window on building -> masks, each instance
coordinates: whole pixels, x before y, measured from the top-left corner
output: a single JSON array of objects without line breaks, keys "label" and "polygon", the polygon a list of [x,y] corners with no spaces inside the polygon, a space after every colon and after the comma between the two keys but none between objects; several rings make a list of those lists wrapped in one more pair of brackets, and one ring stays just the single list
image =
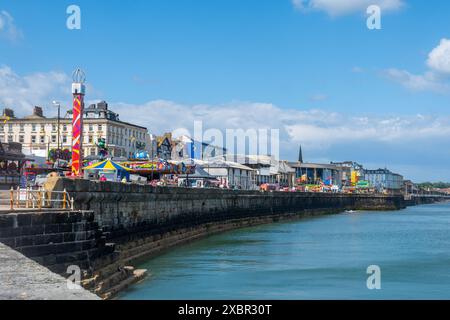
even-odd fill
[{"label": "window on building", "polygon": [[1,135],[0,136],[0,142],[6,142],[4,140],[5,138],[3,134]]},{"label": "window on building", "polygon": [[98,131],[102,131],[103,129],[103,127],[100,123],[98,126]]},{"label": "window on building", "polygon": [[24,126],[25,128],[24,124],[20,124],[20,132],[24,132]]},{"label": "window on building", "polygon": [[0,131],[4,131],[4,126],[2,123],[0,126]]},{"label": "window on building", "polygon": [[90,150],[90,154],[91,156],[95,156],[96,154],[96,149],[95,148],[91,148]]},{"label": "window on building", "polygon": [[13,126],[10,122],[8,125],[8,129],[10,132],[13,131]]},{"label": "window on building", "polygon": [[40,136],[40,143],[43,144],[45,143],[45,136]]},{"label": "window on building", "polygon": [[36,132],[36,124],[32,124],[32,131],[35,132]]},{"label": "window on building", "polygon": [[56,124],[52,124],[52,130],[53,132],[57,131],[57,125]]},{"label": "window on building", "polygon": [[11,135],[8,136],[8,140],[9,144],[11,142],[13,142],[13,136]]},{"label": "window on building", "polygon": [[89,135],[91,136],[88,136],[88,143],[91,143],[92,145],[93,141],[93,136]]},{"label": "window on building", "polygon": [[63,132],[67,132],[67,126],[65,123],[63,126]]},{"label": "window on building", "polygon": [[56,143],[57,141],[57,136],[56,135],[52,135],[51,137],[51,141],[52,143]]},{"label": "window on building", "polygon": [[94,131],[93,126],[92,124],[89,124],[89,132],[93,132]]},{"label": "window on building", "polygon": [[63,143],[67,143],[67,135],[63,135],[62,137],[62,141]]},{"label": "window on building", "polygon": [[34,143],[32,144],[36,143],[36,137],[37,136],[33,135],[31,137],[31,143]]},{"label": "window on building", "polygon": [[23,145],[24,141],[24,135],[19,135],[19,143],[22,143]]}]

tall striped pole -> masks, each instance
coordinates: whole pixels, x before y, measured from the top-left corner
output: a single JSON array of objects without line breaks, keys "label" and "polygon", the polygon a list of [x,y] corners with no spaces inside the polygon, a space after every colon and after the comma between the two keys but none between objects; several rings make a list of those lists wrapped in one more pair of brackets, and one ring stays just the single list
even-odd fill
[{"label": "tall striped pole", "polygon": [[83,134],[83,115],[84,105],[85,87],[84,83],[85,81],[85,77],[84,72],[80,69],[78,69],[74,72],[73,77],[72,91],[73,97],[73,110],[72,133],[72,175],[77,176],[82,176],[83,154],[82,144]]}]

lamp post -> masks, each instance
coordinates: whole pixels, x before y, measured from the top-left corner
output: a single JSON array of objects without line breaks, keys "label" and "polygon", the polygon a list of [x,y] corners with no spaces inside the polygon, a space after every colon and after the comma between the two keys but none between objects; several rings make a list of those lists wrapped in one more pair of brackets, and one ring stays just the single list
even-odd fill
[{"label": "lamp post", "polygon": [[53,105],[58,108],[57,125],[57,147],[56,158],[56,162],[58,162],[60,156],[60,152],[61,148],[60,147],[60,108],[61,104],[59,102],[55,101],[53,101]]}]

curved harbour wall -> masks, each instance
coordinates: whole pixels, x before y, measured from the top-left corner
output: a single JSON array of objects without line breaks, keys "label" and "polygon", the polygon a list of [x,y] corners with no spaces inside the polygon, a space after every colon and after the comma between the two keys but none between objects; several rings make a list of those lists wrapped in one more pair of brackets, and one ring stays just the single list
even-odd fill
[{"label": "curved harbour wall", "polygon": [[198,189],[142,186],[107,182],[96,182],[83,180],[56,179],[51,188],[59,190],[66,189],[75,201],[75,210],[91,210],[95,212],[95,220],[105,231],[109,232],[109,239],[140,232],[152,231],[157,233],[191,227],[208,223],[239,219],[245,219],[277,215],[301,215],[309,212],[320,211],[366,210],[396,210],[404,208],[405,204],[401,196],[348,195],[340,194],[312,193],[289,193],[285,192],[263,193],[256,191],[237,191],[217,189]]},{"label": "curved harbour wall", "polygon": [[[145,276],[145,270],[136,270],[130,265],[141,259],[153,256],[169,248],[213,234],[233,229],[284,220],[295,219],[316,215],[337,213],[347,210],[399,210],[418,201],[432,202],[440,199],[417,199],[407,204],[401,196],[352,195],[312,193],[263,193],[252,191],[239,191],[211,189],[165,188],[116,183],[54,178],[47,182],[46,189],[51,190],[66,190],[74,199],[75,213],[37,213],[18,214],[16,218],[10,216],[0,221],[0,236],[9,245],[58,273],[66,275],[65,270],[69,264],[79,264],[83,270],[83,286],[104,298],[109,298],[122,289]],[[37,234],[28,234],[36,229]]]},{"label": "curved harbour wall", "polygon": [[175,246],[213,234],[233,229],[285,220],[291,220],[315,215],[339,213],[345,210],[399,210],[406,206],[401,196],[388,197],[384,196],[306,193],[263,193],[255,191],[237,191],[216,189],[168,188],[82,180],[56,179],[49,182],[48,188],[61,191],[65,189],[74,199],[75,209],[94,212],[95,222],[103,232],[103,236],[115,246],[114,258],[102,256],[99,263],[94,263],[95,267],[86,275],[85,286],[105,298],[109,298],[129,284],[143,276],[143,271],[135,270],[131,267],[126,267],[140,259],[149,258]]}]

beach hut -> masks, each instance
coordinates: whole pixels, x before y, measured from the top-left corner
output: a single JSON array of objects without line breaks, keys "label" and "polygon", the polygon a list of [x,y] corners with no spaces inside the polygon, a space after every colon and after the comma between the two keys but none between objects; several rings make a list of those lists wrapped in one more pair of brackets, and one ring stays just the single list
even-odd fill
[{"label": "beach hut", "polygon": [[84,168],[85,172],[89,173],[90,172],[95,172],[100,178],[103,174],[109,181],[121,181],[124,177],[129,182],[130,171],[131,170],[109,159],[104,161],[94,164]]}]

